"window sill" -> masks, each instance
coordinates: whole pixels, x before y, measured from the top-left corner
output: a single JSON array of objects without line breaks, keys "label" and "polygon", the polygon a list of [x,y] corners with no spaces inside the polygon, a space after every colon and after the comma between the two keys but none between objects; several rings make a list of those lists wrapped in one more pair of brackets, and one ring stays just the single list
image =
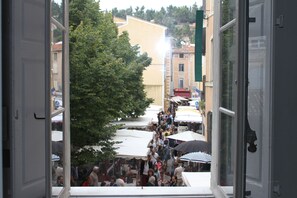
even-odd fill
[{"label": "window sill", "polygon": [[[185,197],[192,198],[196,197],[213,198],[214,196],[210,188],[208,187],[71,187],[70,193],[70,197],[74,198],[85,197]],[[54,191],[54,189],[59,187],[53,187],[53,192],[53,197],[55,197],[54,192],[60,192],[58,189]]]}]

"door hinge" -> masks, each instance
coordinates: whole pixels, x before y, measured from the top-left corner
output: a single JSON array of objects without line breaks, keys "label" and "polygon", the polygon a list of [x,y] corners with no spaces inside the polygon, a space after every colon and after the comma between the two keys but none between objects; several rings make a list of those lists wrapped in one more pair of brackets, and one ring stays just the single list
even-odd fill
[{"label": "door hinge", "polygon": [[283,28],[284,26],[284,15],[278,15],[280,16],[276,18],[276,26],[280,27],[278,28]]},{"label": "door hinge", "polygon": [[280,190],[281,187],[279,181],[274,181],[273,188],[273,193],[277,195],[279,198],[281,195],[281,188]]}]

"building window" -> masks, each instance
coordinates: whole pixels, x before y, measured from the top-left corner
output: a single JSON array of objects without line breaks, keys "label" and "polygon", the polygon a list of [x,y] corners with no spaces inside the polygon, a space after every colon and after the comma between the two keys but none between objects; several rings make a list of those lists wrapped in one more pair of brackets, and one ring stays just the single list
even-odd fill
[{"label": "building window", "polygon": [[54,53],[54,61],[57,61],[57,53]]},{"label": "building window", "polygon": [[180,53],[179,56],[179,58],[184,58],[184,54],[182,53]]},{"label": "building window", "polygon": [[179,64],[179,70],[180,72],[184,72],[184,64]]},{"label": "building window", "polygon": [[179,83],[178,86],[179,88],[183,88],[183,85],[184,79],[180,78],[182,79],[179,79]]}]

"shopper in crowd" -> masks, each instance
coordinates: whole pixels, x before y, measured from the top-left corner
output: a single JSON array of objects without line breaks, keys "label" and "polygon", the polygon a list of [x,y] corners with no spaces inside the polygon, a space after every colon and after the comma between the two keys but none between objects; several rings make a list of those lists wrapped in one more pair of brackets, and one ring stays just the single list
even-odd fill
[{"label": "shopper in crowd", "polygon": [[98,175],[99,171],[99,167],[98,166],[94,166],[93,169],[88,178],[88,185],[91,186],[99,186],[99,182],[98,184],[99,180]]}]

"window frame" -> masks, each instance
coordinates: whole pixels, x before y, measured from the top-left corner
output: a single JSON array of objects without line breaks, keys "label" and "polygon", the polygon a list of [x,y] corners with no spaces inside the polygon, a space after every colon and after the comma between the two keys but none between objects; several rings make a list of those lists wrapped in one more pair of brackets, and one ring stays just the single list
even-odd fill
[{"label": "window frame", "polygon": [[179,63],[179,72],[184,72],[184,63]]},{"label": "window frame", "polygon": [[[221,26],[221,1],[214,4],[214,41],[215,39],[214,46],[213,76],[214,92],[213,98],[215,98],[213,105],[214,110],[213,113],[213,128],[212,147],[211,186],[216,197],[228,197],[231,195],[235,197],[244,197],[245,195],[245,138],[244,134],[245,126],[245,115],[246,91],[245,84],[247,63],[247,50],[248,42],[247,44],[248,26],[248,0],[240,1],[241,0],[236,0],[236,16],[227,23]],[[235,89],[235,107],[234,112],[221,107],[221,77],[220,68],[221,62],[220,53],[221,39],[220,41],[221,33],[235,24],[238,37],[237,35],[236,42],[237,54],[235,54],[236,58],[236,62],[233,69],[236,75],[234,79]],[[219,147],[220,143],[220,113],[234,117],[236,135],[234,132],[235,148],[235,155],[234,153],[235,165],[233,179],[233,186],[220,186],[220,151]],[[245,78],[238,78],[238,76],[244,76]]]},{"label": "window frame", "polygon": [[[178,84],[178,88],[184,89],[182,88],[184,88],[184,79],[183,78],[179,78]],[[182,85],[182,86],[181,87],[181,85]]]},{"label": "window frame", "polygon": [[53,187],[51,183],[52,195],[58,194],[62,197],[68,197],[70,191],[71,163],[70,140],[70,100],[69,95],[70,91],[69,70],[69,0],[62,0],[63,8],[63,25],[59,22],[52,16],[52,12],[50,12],[51,23],[57,26],[62,32],[63,41],[62,50],[62,82],[63,108],[52,112],[51,117],[58,115],[59,113],[63,113],[63,144],[64,142],[63,151],[63,169],[64,185],[61,190],[61,187]]},{"label": "window frame", "polygon": [[[0,166],[0,192],[4,192],[3,190],[3,156],[3,152],[1,152],[0,155],[0,163],[2,166]],[[0,145],[2,149],[3,147],[3,122],[2,124],[3,118],[3,114],[1,113],[0,116],[0,128],[1,126],[0,135]],[[2,47],[2,0],[0,3],[0,14],[1,12],[0,19],[0,25],[1,23],[0,30],[0,43]],[[2,104],[3,104],[2,101],[3,96],[2,91],[2,79],[0,82],[0,100],[1,104]],[[2,49],[1,47],[0,60],[0,74],[2,77]],[[1,105],[0,107],[0,112],[3,112],[3,106]],[[1,197],[2,197],[2,193],[0,196]]]}]

